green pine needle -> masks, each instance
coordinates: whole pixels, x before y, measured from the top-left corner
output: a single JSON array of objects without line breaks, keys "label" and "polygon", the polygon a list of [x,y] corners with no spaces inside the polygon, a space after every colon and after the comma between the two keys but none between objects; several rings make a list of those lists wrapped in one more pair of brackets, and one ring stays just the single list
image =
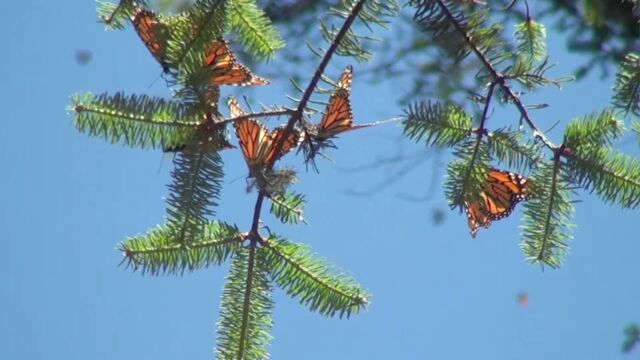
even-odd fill
[{"label": "green pine needle", "polygon": [[244,248],[234,253],[233,261],[226,282],[223,292],[221,306],[221,315],[218,324],[218,333],[216,353],[218,360],[261,360],[269,358],[268,347],[271,340],[270,330],[273,326],[272,313],[273,306],[272,293],[272,288],[268,280],[266,263],[258,253],[256,246],[252,245],[249,249]]},{"label": "green pine needle", "polygon": [[574,119],[567,127],[565,131],[565,143],[567,147],[573,151],[580,148],[601,147],[609,146],[623,135],[624,131],[624,123],[616,117],[613,109],[608,108],[598,113],[593,113],[581,118]]},{"label": "green pine needle", "polygon": [[304,194],[286,193],[284,194],[278,195],[271,197],[272,203],[270,211],[271,213],[284,223],[292,224],[296,224],[301,221],[305,223],[306,222],[303,216],[303,209],[306,204]]},{"label": "green pine needle", "polygon": [[640,344],[640,327],[636,324],[629,324],[624,330],[625,339],[622,345],[622,352],[627,353],[631,352],[637,344]]},{"label": "green pine needle", "polygon": [[223,171],[223,163],[218,153],[214,151],[200,151],[204,149],[188,148],[178,153],[174,159],[174,169],[172,173],[172,182],[169,186],[170,194],[167,199],[167,218],[168,226],[176,243],[187,245],[200,239],[208,221],[207,216],[214,216],[214,209],[217,205],[222,185]]},{"label": "green pine needle", "polygon": [[300,302],[311,310],[326,316],[349,316],[360,311],[367,305],[369,296],[353,279],[342,273],[337,272],[322,259],[312,254],[306,246],[290,242],[272,235],[260,250],[263,254],[271,275],[276,283],[286,291],[289,296],[299,298]]},{"label": "green pine needle", "polygon": [[631,113],[637,116],[640,116],[640,56],[629,52],[621,62],[616,78],[616,82],[613,88],[614,93],[612,102],[615,107],[627,113]]},{"label": "green pine needle", "polygon": [[219,265],[225,261],[230,254],[240,249],[243,237],[239,230],[234,226],[219,222],[212,222],[205,227],[200,237],[186,245],[177,242],[172,232],[168,227],[164,226],[153,229],[146,234],[130,238],[119,244],[119,248],[125,256],[125,263],[135,271],[139,271],[153,275],[170,274],[181,274],[214,265]]},{"label": "green pine needle", "polygon": [[531,19],[528,19],[516,25],[515,38],[517,45],[517,54],[520,60],[527,63],[531,63],[543,60],[546,56],[546,28],[541,24]]},{"label": "green pine needle", "polygon": [[119,4],[103,1],[98,1],[98,6],[97,11],[100,18],[109,30],[122,30],[129,22],[134,13],[137,4],[145,8],[149,5],[146,0],[119,0]]},{"label": "green pine needle", "polygon": [[248,52],[258,58],[272,58],[278,49],[283,48],[285,44],[277,29],[271,22],[267,15],[263,10],[259,8],[255,0],[230,0],[228,3],[228,12],[230,29],[236,32],[240,41]]},{"label": "green pine needle", "polygon": [[492,157],[505,164],[512,170],[516,168],[521,170],[533,168],[540,159],[540,146],[534,143],[523,143],[523,134],[520,132],[514,132],[503,129],[499,129],[489,133],[487,137],[487,144],[488,150]]},{"label": "green pine needle", "polygon": [[640,121],[636,120],[634,120],[631,125],[632,130],[635,132],[638,137],[639,145],[640,143]]},{"label": "green pine needle", "polygon": [[[167,56],[167,62],[180,65],[180,73],[177,81],[184,85],[186,78],[191,78],[192,74],[201,72],[206,57],[210,49],[211,44],[223,35],[226,27],[227,1],[223,0],[200,0],[193,5],[188,12],[173,17],[171,21],[171,38],[168,43]],[[208,79],[202,78],[200,84],[203,89]]]},{"label": "green pine needle", "polygon": [[640,205],[640,161],[630,156],[620,153],[614,153],[612,149],[604,148],[580,148],[567,158],[567,164],[570,169],[574,183],[596,194],[606,203],[615,203],[624,208],[637,209]]},{"label": "green pine needle", "polygon": [[567,243],[572,237],[570,232],[571,220],[574,210],[571,200],[571,178],[561,170],[561,162],[545,162],[539,164],[529,179],[534,188],[533,192],[535,196],[532,200],[524,202],[524,210],[521,247],[529,261],[548,265],[553,268],[560,267],[568,251]]},{"label": "green pine needle", "polygon": [[[399,13],[400,6],[398,0],[370,0],[365,2],[363,6],[357,15],[362,24],[371,31],[374,25],[387,29],[390,19]],[[361,35],[355,32],[352,26],[343,37],[336,50],[336,55],[352,57],[359,62],[367,62],[372,59],[372,55],[364,46],[365,42],[371,40],[379,40],[368,36]],[[339,5],[330,9],[329,14],[340,19],[339,23],[342,23],[342,19],[346,19],[356,6],[362,0],[342,0]],[[337,27],[321,21],[320,24],[323,37],[328,43],[332,43],[339,31]]]},{"label": "green pine needle", "polygon": [[455,147],[453,154],[457,159],[448,164],[447,171],[447,176],[445,182],[445,191],[450,204],[451,208],[464,208],[465,202],[476,202],[478,198],[485,188],[490,167],[490,158],[486,144],[478,140],[475,139],[464,142]]},{"label": "green pine needle", "polygon": [[406,119],[403,122],[405,136],[417,142],[425,141],[428,146],[454,146],[468,138],[472,132],[472,120],[461,107],[453,104],[448,104],[444,105],[438,102],[417,102],[404,111]]},{"label": "green pine needle", "polygon": [[175,102],[151,97],[144,95],[126,95],[120,92],[113,95],[106,94],[94,95],[89,93],[72,95],[72,106],[70,110],[75,112],[75,125],[79,132],[86,133],[90,136],[101,138],[111,143],[121,143],[127,146],[139,148],[158,148],[162,146],[172,146],[183,143],[192,137],[197,128],[200,121],[199,117],[189,112],[187,107]]}]

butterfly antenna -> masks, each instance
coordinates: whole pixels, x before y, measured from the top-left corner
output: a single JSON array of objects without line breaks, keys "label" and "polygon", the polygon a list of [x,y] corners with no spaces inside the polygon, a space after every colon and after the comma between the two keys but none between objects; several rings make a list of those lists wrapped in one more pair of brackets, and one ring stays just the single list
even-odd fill
[{"label": "butterfly antenna", "polygon": [[240,176],[239,176],[235,178],[230,181],[229,180],[229,184],[231,184],[239,180],[244,177],[246,176],[242,175]]},{"label": "butterfly antenna", "polygon": [[164,79],[164,72],[163,72],[155,78],[149,85],[148,88],[151,88],[158,80],[160,78]]},{"label": "butterfly antenna", "polygon": [[244,94],[242,97],[244,101],[245,104],[249,110],[249,114],[250,113],[254,112],[251,105],[248,100],[248,99]]}]

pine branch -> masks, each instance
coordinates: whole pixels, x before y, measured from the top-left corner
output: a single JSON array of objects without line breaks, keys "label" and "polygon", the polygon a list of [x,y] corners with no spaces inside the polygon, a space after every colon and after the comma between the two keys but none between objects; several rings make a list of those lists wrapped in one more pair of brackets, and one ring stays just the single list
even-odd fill
[{"label": "pine branch", "polygon": [[[463,53],[458,56],[463,56],[465,51],[470,51],[475,54],[494,83],[498,85],[504,97],[510,100],[517,108],[526,124],[532,129],[534,137],[538,139],[551,149],[558,149],[556,145],[548,139],[532,120],[526,107],[515,93],[505,81],[505,76],[496,69],[492,61],[499,63],[507,59],[499,54],[507,54],[507,51],[499,51],[503,45],[501,40],[493,37],[497,34],[495,30],[477,30],[484,20],[485,14],[481,12],[475,13],[468,17],[460,10],[460,5],[449,1],[435,0],[412,0],[409,4],[417,8],[413,19],[427,31],[432,31],[437,36],[444,34],[450,37],[455,33],[464,40],[465,46],[460,49]],[[492,51],[485,54],[488,49]]]},{"label": "pine branch", "polygon": [[[523,86],[532,90],[538,87],[554,85],[561,88],[564,83],[575,80],[572,76],[568,76],[556,78],[549,78],[545,75],[547,71],[551,69],[554,66],[548,62],[548,58],[536,65],[534,62],[516,61],[513,65],[506,68],[503,73],[503,77],[507,80],[515,80]],[[504,94],[508,97],[510,95]]]},{"label": "pine branch", "polygon": [[572,237],[569,230],[571,226],[570,220],[574,210],[570,197],[570,184],[571,178],[562,171],[560,162],[556,156],[553,162],[540,163],[529,180],[534,186],[535,198],[524,203],[524,214],[523,218],[524,226],[522,226],[523,236],[521,247],[530,261],[548,265],[555,269],[560,266],[568,250],[567,243]]},{"label": "pine branch", "polygon": [[418,102],[404,111],[406,119],[403,121],[404,129],[404,135],[417,142],[425,141],[428,146],[454,146],[469,138],[472,132],[472,119],[466,114],[462,108],[454,104],[448,104],[444,105],[438,102]]},{"label": "pine branch", "polygon": [[208,221],[206,217],[214,215],[214,208],[217,204],[222,184],[223,172],[222,160],[217,152],[210,149],[188,148],[176,155],[174,162],[175,168],[172,173],[172,184],[168,186],[171,192],[167,200],[167,215],[168,227],[172,234],[175,243],[187,245],[201,237]]},{"label": "pine branch", "polygon": [[172,36],[168,43],[167,56],[168,62],[180,65],[180,72],[175,80],[183,87],[178,89],[178,93],[181,97],[192,101],[197,98],[212,91],[213,86],[208,86],[210,77],[208,72],[203,70],[203,65],[211,44],[223,35],[226,27],[227,9],[227,0],[198,0],[187,13],[174,17],[171,26]]},{"label": "pine branch", "polygon": [[334,271],[325,261],[311,254],[310,250],[305,246],[272,236],[265,242],[260,250],[263,255],[271,275],[276,283],[286,291],[290,297],[299,297],[300,303],[325,316],[349,316],[360,311],[367,305],[369,295],[353,280],[345,275]]},{"label": "pine branch", "polygon": [[[357,11],[357,16],[367,28],[371,30],[373,26],[378,26],[387,29],[389,21],[388,19],[397,15],[400,8],[397,0],[370,0],[364,2],[360,10]],[[339,55],[352,57],[359,62],[367,62],[372,58],[372,54],[364,48],[363,43],[366,40],[375,40],[367,36],[359,35],[351,28],[342,35],[335,52]],[[358,7],[361,1],[355,0],[342,0],[339,6],[333,7],[329,10],[330,15],[343,19],[348,20],[354,9]],[[333,43],[340,32],[336,27],[327,24],[321,20],[320,24],[323,38],[329,43]]]},{"label": "pine branch", "polygon": [[269,58],[274,56],[276,51],[285,46],[285,42],[280,36],[277,29],[271,22],[266,13],[258,7],[255,0],[231,0],[229,3],[229,24],[232,30],[236,31],[240,40],[246,49],[253,55],[260,58]]},{"label": "pine branch", "polygon": [[500,129],[488,133],[487,138],[487,145],[489,154],[501,162],[507,164],[510,169],[532,169],[540,159],[540,147],[534,143],[523,143],[522,134],[521,132],[508,131],[504,129]]},{"label": "pine branch", "polygon": [[632,122],[631,127],[634,132],[635,132],[638,137],[639,143],[640,141],[640,121],[636,120]]},{"label": "pine branch", "polygon": [[626,113],[631,113],[637,116],[640,116],[640,56],[633,53],[628,53],[621,63],[616,77],[616,81],[613,89],[614,93],[612,102],[615,107]]},{"label": "pine branch", "polygon": [[88,94],[77,94],[72,97],[73,106],[71,110],[75,112],[75,126],[79,132],[86,133],[90,136],[101,138],[111,143],[122,143],[126,146],[144,148],[157,148],[163,146],[172,146],[183,143],[193,136],[201,120],[196,114],[191,113],[188,108],[178,103],[150,97],[143,95],[126,95],[122,92],[111,95],[105,93],[98,95]]},{"label": "pine branch", "polygon": [[284,223],[292,224],[296,224],[301,221],[305,223],[306,222],[303,216],[303,209],[306,204],[304,194],[286,193],[281,195],[271,196],[272,204],[270,211],[271,213]]},{"label": "pine branch", "polygon": [[233,262],[223,292],[221,308],[221,317],[218,323],[218,335],[216,353],[218,359],[223,360],[235,359],[240,360],[260,360],[269,358],[267,348],[271,340],[270,330],[273,324],[272,315],[273,302],[272,297],[272,288],[267,278],[265,263],[257,253],[255,242],[250,247],[234,253]]},{"label": "pine branch", "polygon": [[634,349],[636,345],[640,344],[640,327],[636,324],[629,324],[624,330],[625,339],[622,345],[622,353],[630,353]]},{"label": "pine branch", "polygon": [[460,144],[454,148],[453,155],[457,159],[449,163],[447,170],[447,175],[444,186],[446,195],[451,208],[463,208],[465,203],[477,201],[477,196],[483,192],[485,187],[490,166],[490,157],[485,146],[483,141],[479,147],[475,141],[470,140]]},{"label": "pine branch", "polygon": [[480,194],[484,191],[490,166],[489,165],[490,158],[486,146],[482,140],[483,135],[486,133],[485,124],[495,87],[497,83],[493,82],[489,85],[487,97],[485,99],[485,104],[479,126],[476,132],[476,140],[468,140],[458,145],[454,150],[453,154],[457,159],[449,164],[447,169],[448,175],[445,184],[446,193],[452,208],[463,208],[466,202],[473,202],[477,201]]},{"label": "pine branch", "polygon": [[[282,137],[274,145],[274,152],[279,153],[284,145],[284,141],[294,129],[295,124],[302,120],[303,116],[311,97],[324,73],[325,69],[336,52],[339,45],[362,10],[367,0],[358,0],[352,7],[343,24],[339,31],[335,36],[331,44],[325,53],[313,76],[305,90],[298,104],[296,111],[291,117],[287,123]],[[273,164],[266,170],[270,172]]]},{"label": "pine branch", "polygon": [[546,56],[546,29],[543,24],[541,24],[529,18],[519,24],[516,25],[515,37],[517,45],[517,53],[519,60],[527,63],[531,63],[543,60]]},{"label": "pine branch", "polygon": [[609,148],[578,148],[580,149],[567,157],[567,165],[571,170],[571,176],[575,184],[596,194],[606,203],[616,203],[625,208],[637,209],[640,205],[640,161],[625,154],[615,153]]},{"label": "pine branch", "polygon": [[120,30],[124,29],[126,24],[128,23],[135,12],[136,4],[146,8],[148,5],[146,0],[120,0],[118,4],[104,1],[98,1],[98,6],[97,11],[100,18],[109,30]]},{"label": "pine branch", "polygon": [[226,260],[228,256],[239,249],[245,236],[238,231],[237,227],[220,222],[213,222],[206,225],[200,237],[187,244],[177,243],[172,231],[166,226],[153,229],[146,234],[130,238],[119,244],[119,250],[124,253],[126,265],[136,271],[140,271],[144,274],[148,273],[152,275],[171,274],[181,274],[214,265],[220,265]]},{"label": "pine branch", "polygon": [[565,143],[568,148],[574,151],[584,147],[590,148],[595,147],[597,148],[602,147],[611,146],[615,140],[619,139],[624,133],[624,123],[618,119],[612,109],[607,108],[599,113],[594,113],[587,115],[583,118],[579,118],[572,121],[567,127],[565,131]]}]

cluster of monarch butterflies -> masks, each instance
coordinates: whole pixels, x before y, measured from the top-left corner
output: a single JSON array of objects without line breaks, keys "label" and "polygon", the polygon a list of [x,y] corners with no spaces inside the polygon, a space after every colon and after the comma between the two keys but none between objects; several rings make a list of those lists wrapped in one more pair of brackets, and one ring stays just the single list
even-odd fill
[{"label": "cluster of monarch butterflies", "polygon": [[489,170],[488,180],[484,190],[480,195],[480,200],[472,203],[465,203],[465,207],[471,236],[475,237],[480,227],[488,228],[493,221],[502,219],[510,215],[515,208],[516,204],[522,201],[532,199],[531,184],[529,180],[521,175],[493,168]]},{"label": "cluster of monarch butterflies", "polygon": [[[382,123],[354,125],[350,99],[353,77],[353,68],[349,65],[343,72],[330,99],[320,124],[310,124],[302,134],[293,128],[287,135],[284,127],[279,127],[270,132],[265,126],[255,119],[248,117],[235,121],[234,125],[243,155],[248,165],[251,177],[257,177],[261,170],[272,167],[274,163],[304,140],[314,141],[311,146],[316,148],[342,132],[364,128]],[[480,227],[488,228],[492,222],[509,216],[518,202],[531,199],[528,179],[520,175],[496,169],[490,169],[486,189],[480,194],[480,200],[472,203],[464,203],[471,235],[475,237]],[[237,61],[226,40],[218,37],[209,47],[202,67],[211,71],[210,84],[217,85],[252,86],[269,84],[269,80],[256,75],[244,65]],[[167,28],[160,22],[156,13],[138,6],[131,20],[138,34],[147,48],[163,68],[165,72],[169,71],[165,56],[166,48]],[[231,118],[241,117],[246,114],[236,99],[230,96],[228,103]],[[313,137],[306,137],[307,132]]]},{"label": "cluster of monarch butterflies", "polygon": [[[258,120],[250,118],[243,118],[234,123],[240,146],[251,173],[255,175],[257,170],[270,167],[279,159],[305,139],[312,139],[320,144],[342,132],[368,127],[377,124],[354,125],[350,98],[353,76],[353,68],[349,65],[343,72],[337,84],[336,90],[331,96],[320,124],[307,124],[302,135],[296,130],[292,130],[283,142],[284,128],[280,127],[270,133]],[[210,84],[218,86],[223,85],[244,86],[267,85],[269,80],[256,75],[244,65],[237,61],[226,40],[219,38],[210,44],[203,62],[203,68],[211,72]],[[165,72],[169,71],[165,57],[168,28],[161,22],[156,13],[137,5],[131,20],[137,33],[147,48],[163,68]],[[228,103],[232,119],[245,115],[237,100],[230,98]],[[281,142],[280,148],[276,154],[277,145]]]},{"label": "cluster of monarch butterflies", "polygon": [[[306,133],[310,132],[317,141],[325,141],[343,132],[368,127],[374,124],[353,125],[353,115],[350,100],[351,85],[353,76],[353,68],[349,65],[343,72],[337,84],[337,88],[331,96],[323,117],[319,124],[311,124],[309,129],[305,129],[302,133],[294,129],[282,140],[285,135],[284,127],[278,127],[270,133],[263,125],[253,118],[244,118],[234,123],[242,152],[248,165],[251,170],[272,166],[274,162],[306,139]],[[245,114],[235,98],[230,97],[228,104],[231,118],[239,117]],[[279,142],[283,143],[276,154],[276,147]]]},{"label": "cluster of monarch butterflies", "polygon": [[[226,40],[218,38],[210,44],[205,58],[203,64],[203,68],[211,71],[211,84],[216,85],[233,85],[238,86],[265,85],[270,84],[268,80],[256,75],[249,69],[245,66],[237,61]],[[161,65],[165,73],[169,71],[168,65],[165,58],[166,48],[166,40],[169,34],[166,26],[160,22],[157,14],[150,10],[137,6],[131,19],[137,33],[153,56]]]}]

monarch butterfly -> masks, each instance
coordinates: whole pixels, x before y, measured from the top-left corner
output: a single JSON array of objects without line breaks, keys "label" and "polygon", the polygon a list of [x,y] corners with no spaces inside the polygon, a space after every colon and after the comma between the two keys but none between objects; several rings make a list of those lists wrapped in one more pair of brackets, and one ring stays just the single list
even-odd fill
[{"label": "monarch butterfly", "polygon": [[316,137],[321,140],[330,138],[341,132],[352,130],[364,127],[368,125],[353,126],[353,115],[350,101],[350,97],[353,75],[353,69],[350,64],[344,70],[337,84],[337,88],[330,98],[324,115],[317,129],[317,133]]},{"label": "monarch butterfly", "polygon": [[530,199],[532,195],[530,192],[530,182],[524,176],[510,172],[493,168],[489,170],[488,180],[485,189],[480,195],[480,200],[472,203],[465,203],[469,229],[472,237],[476,236],[479,227],[488,228],[492,222],[509,216],[513,211],[518,202]]},{"label": "monarch butterfly", "polygon": [[401,119],[397,118],[366,124],[353,125],[353,114],[350,101],[350,96],[352,85],[353,73],[353,69],[350,64],[344,70],[337,84],[337,88],[330,98],[324,115],[320,123],[317,127],[316,138],[321,141],[333,137],[342,132],[364,128]]},{"label": "monarch butterfly", "polygon": [[132,19],[132,22],[136,31],[144,43],[147,48],[158,62],[161,64],[165,73],[169,71],[168,67],[164,58],[166,49],[165,35],[166,27],[159,21],[156,13],[138,6]]},{"label": "monarch butterfly", "polygon": [[234,55],[231,51],[226,40],[219,38],[209,47],[208,54],[204,61],[204,68],[211,68],[212,74],[211,83],[215,85],[233,85],[238,86],[261,85],[268,85],[270,81],[254,74],[245,66],[237,62]]},{"label": "monarch butterfly", "polygon": [[[250,169],[250,175],[255,176],[254,170],[270,166],[278,159],[295,147],[298,143],[299,133],[294,130],[288,134],[281,147],[278,153],[275,152],[277,143],[283,140],[285,129],[282,127],[276,128],[270,135],[267,128],[253,118],[244,118],[234,123],[237,135],[243,155]],[[246,114],[240,106],[237,100],[233,97],[229,97],[228,103],[231,118],[239,117]]]}]

